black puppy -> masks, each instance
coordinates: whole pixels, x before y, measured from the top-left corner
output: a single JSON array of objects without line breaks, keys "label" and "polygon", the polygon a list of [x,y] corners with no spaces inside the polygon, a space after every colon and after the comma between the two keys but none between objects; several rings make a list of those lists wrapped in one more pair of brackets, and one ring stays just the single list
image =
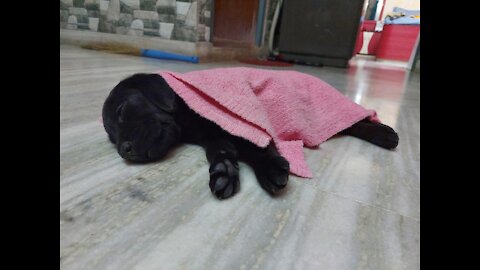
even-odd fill
[{"label": "black puppy", "polygon": [[[202,117],[189,108],[179,96],[175,93],[161,76],[157,74],[135,74],[119,83],[111,92],[104,104],[102,114],[104,126],[111,142],[115,144],[118,152],[124,159],[139,163],[155,161],[162,159],[172,147],[180,143],[188,143],[200,145],[206,150],[207,159],[210,165],[210,190],[220,199],[231,197],[239,190],[238,160],[244,161],[252,167],[262,188],[272,195],[276,194],[286,186],[289,173],[289,163],[277,151],[273,145],[261,148],[246,140],[229,134],[213,122]],[[341,132],[342,134],[354,136],[372,143],[384,148],[393,149],[398,145],[398,135],[393,129],[385,125],[364,120]]]}]

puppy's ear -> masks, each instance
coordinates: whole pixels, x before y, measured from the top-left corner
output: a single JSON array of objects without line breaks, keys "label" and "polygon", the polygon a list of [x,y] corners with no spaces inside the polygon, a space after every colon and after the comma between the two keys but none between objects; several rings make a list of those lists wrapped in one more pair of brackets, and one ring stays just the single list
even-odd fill
[{"label": "puppy's ear", "polygon": [[102,110],[102,115],[100,121],[104,127],[105,131],[106,131],[111,142],[115,144],[116,142],[116,136],[115,136],[113,120],[115,116],[114,116],[112,112],[114,111],[113,102],[113,98],[112,91],[109,96],[104,103]]},{"label": "puppy's ear", "polygon": [[116,144],[116,136],[114,132],[114,130],[111,125],[108,124],[104,122],[103,124],[104,128],[108,135],[109,140],[114,144]]},{"label": "puppy's ear", "polygon": [[160,75],[156,74],[149,74],[147,81],[147,87],[141,87],[142,92],[144,96],[158,108],[166,112],[172,113],[177,107],[177,97],[175,93],[167,83]]}]

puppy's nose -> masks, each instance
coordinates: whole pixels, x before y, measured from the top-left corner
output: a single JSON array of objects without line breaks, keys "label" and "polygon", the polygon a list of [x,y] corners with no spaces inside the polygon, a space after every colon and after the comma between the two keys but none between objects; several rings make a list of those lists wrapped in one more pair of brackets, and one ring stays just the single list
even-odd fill
[{"label": "puppy's nose", "polygon": [[130,142],[123,142],[121,146],[122,152],[127,153],[127,154],[131,152],[132,148],[132,146]]}]

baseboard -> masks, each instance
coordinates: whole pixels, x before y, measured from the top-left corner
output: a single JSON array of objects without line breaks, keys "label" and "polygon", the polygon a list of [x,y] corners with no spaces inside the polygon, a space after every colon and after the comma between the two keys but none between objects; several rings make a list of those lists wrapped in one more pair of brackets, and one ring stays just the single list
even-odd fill
[{"label": "baseboard", "polygon": [[197,54],[200,58],[200,62],[228,61],[241,59],[252,58],[257,58],[260,54],[260,48],[254,47],[219,47],[213,46],[213,44],[208,42],[198,42],[197,45]]},{"label": "baseboard", "polygon": [[193,42],[170,40],[152,37],[140,36],[120,35],[116,34],[87,31],[78,30],[60,29],[60,42],[63,43],[81,46],[96,42],[114,42],[138,48],[144,48],[160,50],[168,52],[189,55],[193,55],[197,56],[197,44]]},{"label": "baseboard", "polygon": [[247,48],[215,47],[209,42],[190,42],[173,40],[169,40],[152,37],[138,36],[120,35],[109,33],[104,33],[78,30],[60,29],[60,42],[66,44],[81,46],[97,42],[107,42],[118,43],[138,48],[138,49],[145,48],[158,50],[186,55],[198,56],[201,62],[226,61],[245,58],[257,57],[260,53],[260,49],[255,47]]}]

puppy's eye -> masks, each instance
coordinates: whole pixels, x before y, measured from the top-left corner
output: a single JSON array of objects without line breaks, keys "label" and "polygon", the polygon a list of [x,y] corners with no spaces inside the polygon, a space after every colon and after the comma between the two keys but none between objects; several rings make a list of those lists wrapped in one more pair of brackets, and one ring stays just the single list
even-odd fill
[{"label": "puppy's eye", "polygon": [[122,123],[124,121],[123,116],[123,114],[126,102],[124,102],[118,106],[116,111],[116,115],[119,122]]}]

